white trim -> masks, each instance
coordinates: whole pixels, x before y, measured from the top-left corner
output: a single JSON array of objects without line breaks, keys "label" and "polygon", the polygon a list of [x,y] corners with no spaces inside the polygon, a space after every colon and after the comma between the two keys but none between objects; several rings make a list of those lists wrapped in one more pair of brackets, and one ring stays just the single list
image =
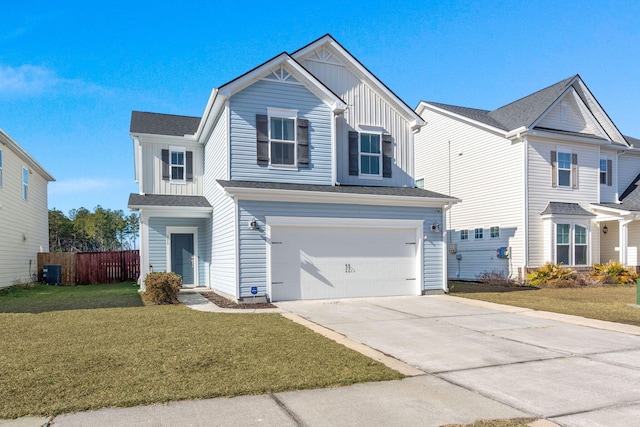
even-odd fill
[{"label": "white trim", "polygon": [[[425,109],[429,109],[433,111],[442,115],[448,116],[455,119],[466,122],[485,129],[489,131],[497,134],[506,138],[509,132],[486,124],[485,123],[474,120],[467,117],[433,105],[423,101],[422,100],[416,108],[416,112],[421,115]],[[526,129],[521,131],[521,133],[525,133]]]},{"label": "white trim", "polygon": [[[169,182],[173,184],[186,184],[186,170],[187,158],[186,154],[187,150],[185,147],[177,146],[169,146]],[[176,164],[175,167],[172,161],[172,153],[181,153],[182,155],[183,164],[181,165]],[[182,173],[183,179],[173,179],[173,167],[179,168],[181,166],[183,174]]]},{"label": "white trim", "polygon": [[165,230],[166,234],[166,259],[167,271],[172,271],[171,258],[171,238],[172,234],[192,234],[193,236],[194,251],[193,255],[194,259],[193,262],[194,284],[182,284],[185,286],[199,286],[199,265],[198,242],[198,227],[188,226],[189,227],[167,226]]},{"label": "white trim", "polygon": [[[362,130],[358,132],[358,169],[359,177],[367,179],[383,179],[383,142],[382,140],[383,132],[382,128],[367,126],[360,126],[361,129],[372,129],[370,130]],[[377,135],[379,140],[378,142],[379,152],[377,153],[363,153],[362,148],[362,135]],[[367,174],[362,172],[362,156],[373,157],[378,158],[378,167],[379,171],[378,174]]]},{"label": "white trim", "polygon": [[[339,227],[351,229],[356,228],[381,228],[388,229],[392,228],[403,229],[415,229],[416,236],[416,253],[415,257],[416,272],[416,284],[415,295],[420,295],[424,287],[424,268],[425,264],[424,255],[424,241],[426,237],[424,234],[424,220],[403,220],[387,219],[353,218],[308,217],[265,216],[265,235],[266,243],[267,281],[266,285],[267,293],[271,298],[272,294],[271,243],[272,227],[303,227],[307,229],[327,227]],[[442,272],[446,281],[446,271]]]},{"label": "white trim", "polygon": [[[298,136],[297,132],[298,124],[298,110],[292,110],[267,107],[267,117],[269,149],[269,168],[273,169],[298,170],[298,158],[297,154],[298,148]],[[277,139],[272,137],[271,119],[273,118],[293,120],[293,140]],[[293,145],[293,161],[291,164],[277,163],[272,163],[272,145],[274,142],[280,144],[286,144]]]},{"label": "white trim", "polygon": [[214,209],[210,207],[187,207],[183,206],[169,207],[142,205],[128,205],[129,209],[133,211],[139,211],[141,216],[143,213],[149,217],[162,217],[185,218],[210,218]]},{"label": "white trim", "polygon": [[237,187],[225,187],[225,192],[238,200],[274,201],[285,202],[318,203],[343,204],[366,205],[401,206],[424,207],[441,207],[450,203],[457,203],[461,200],[450,197],[418,197],[364,194],[307,191],[303,190],[290,190],[255,188]]},{"label": "white trim", "polygon": [[[29,177],[30,171],[27,167],[23,166],[22,165],[21,174],[21,178],[20,180],[21,184],[20,189],[21,187],[21,194],[22,200],[27,201],[29,200]],[[26,181],[25,179],[26,176]]]}]

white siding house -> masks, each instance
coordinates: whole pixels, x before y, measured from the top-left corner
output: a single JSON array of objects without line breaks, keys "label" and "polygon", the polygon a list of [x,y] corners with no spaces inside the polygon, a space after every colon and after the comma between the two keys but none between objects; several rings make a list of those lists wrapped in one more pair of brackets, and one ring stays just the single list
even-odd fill
[{"label": "white siding house", "polygon": [[336,298],[391,295],[415,295],[446,290],[444,230],[447,209],[458,200],[445,195],[414,187],[413,136],[425,122],[328,34],[293,53],[283,53],[212,91],[201,118],[133,112],[130,132],[134,142],[139,193],[130,195],[129,206],[141,213],[141,281],[151,271],[168,270],[181,275],[186,286],[205,286],[238,301],[261,299],[276,300]]},{"label": "white siding house", "polygon": [[495,272],[522,281],[526,272],[549,261],[584,268],[613,258],[631,266],[637,266],[635,235],[635,212],[640,210],[632,194],[640,172],[640,151],[632,144],[640,142],[621,134],[579,76],[576,75],[497,109],[490,111],[422,101],[415,110],[427,123],[416,136],[415,151],[416,179],[424,179],[425,187],[457,196],[463,201],[451,208],[448,223],[448,277],[471,280],[486,272]]},{"label": "white siding house", "polygon": [[0,128],[0,288],[32,281],[32,274],[37,274],[37,253],[49,250],[47,184],[55,179],[6,133]]}]

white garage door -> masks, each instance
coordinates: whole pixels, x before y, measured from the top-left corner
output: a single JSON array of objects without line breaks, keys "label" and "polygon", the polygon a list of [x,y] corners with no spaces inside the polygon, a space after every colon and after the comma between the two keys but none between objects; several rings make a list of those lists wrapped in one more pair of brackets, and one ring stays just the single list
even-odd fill
[{"label": "white garage door", "polygon": [[273,226],[271,230],[271,297],[273,301],[289,300],[401,295],[415,295],[420,293],[420,283],[416,264],[418,245],[416,228],[341,227],[319,226],[308,227],[292,226]]}]

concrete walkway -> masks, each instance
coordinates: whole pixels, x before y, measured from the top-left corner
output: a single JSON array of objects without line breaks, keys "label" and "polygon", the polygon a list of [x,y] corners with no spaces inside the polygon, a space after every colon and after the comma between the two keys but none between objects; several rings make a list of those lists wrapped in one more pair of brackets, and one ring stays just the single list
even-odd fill
[{"label": "concrete walkway", "polygon": [[[278,303],[279,309],[272,309],[329,337],[405,373],[409,377],[399,381],[359,384],[347,387],[299,391],[263,395],[176,402],[130,408],[113,408],[57,416],[51,426],[206,426],[217,425],[308,426],[412,425],[435,426],[451,423],[470,423],[477,419],[526,417],[547,418],[536,425],[589,426],[636,426],[640,417],[640,328],[624,325],[445,296],[424,297],[400,297]],[[248,313],[244,310],[221,309],[196,293],[182,293],[180,299],[190,307],[202,311]],[[0,427],[32,427],[46,425],[50,420],[42,418],[0,421]]]}]

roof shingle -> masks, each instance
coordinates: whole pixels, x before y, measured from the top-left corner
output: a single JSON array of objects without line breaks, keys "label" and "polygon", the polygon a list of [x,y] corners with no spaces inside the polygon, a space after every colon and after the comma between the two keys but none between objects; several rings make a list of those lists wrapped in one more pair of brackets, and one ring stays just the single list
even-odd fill
[{"label": "roof shingle", "polygon": [[197,117],[173,115],[147,112],[132,111],[130,129],[130,133],[140,133],[175,136],[194,135],[198,128],[201,118]]}]

